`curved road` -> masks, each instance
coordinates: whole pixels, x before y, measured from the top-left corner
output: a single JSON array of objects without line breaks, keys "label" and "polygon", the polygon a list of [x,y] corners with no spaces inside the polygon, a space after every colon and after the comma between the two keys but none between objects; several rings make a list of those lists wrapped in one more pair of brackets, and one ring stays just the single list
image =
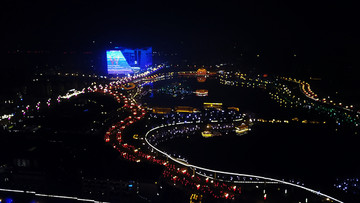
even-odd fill
[{"label": "curved road", "polygon": [[316,191],[312,189],[299,185],[289,182],[272,178],[268,177],[261,176],[248,174],[244,174],[231,172],[223,171],[216,170],[190,164],[183,162],[180,161],[163,151],[162,151],[154,146],[147,140],[147,136],[153,131],[164,127],[179,125],[188,124],[188,123],[181,122],[179,123],[159,126],[151,129],[145,134],[145,140],[148,145],[153,149],[160,153],[166,157],[179,164],[192,169],[197,169],[208,172],[233,176],[238,176],[254,178],[262,179],[264,180],[276,182],[295,187],[305,190],[323,197],[328,198],[334,201],[341,203],[343,203],[343,202],[335,198],[320,192],[321,191]]}]

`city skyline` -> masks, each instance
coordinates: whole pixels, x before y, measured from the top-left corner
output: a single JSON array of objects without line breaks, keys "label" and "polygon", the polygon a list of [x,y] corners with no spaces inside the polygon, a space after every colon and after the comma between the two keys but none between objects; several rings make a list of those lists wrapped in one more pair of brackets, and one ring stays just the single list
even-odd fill
[{"label": "city skyline", "polygon": [[164,2],[139,0],[99,2],[71,1],[49,2],[5,1],[1,17],[4,30],[1,53],[4,58],[0,78],[0,143],[4,144],[0,149],[0,202],[175,202],[248,202],[271,203],[306,202],[321,203],[325,202],[350,203],[360,202],[360,166],[357,162],[360,130],[359,52],[360,40],[357,26],[358,13],[354,2],[324,1],[285,2],[281,1],[238,1],[216,2],[200,1]]}]

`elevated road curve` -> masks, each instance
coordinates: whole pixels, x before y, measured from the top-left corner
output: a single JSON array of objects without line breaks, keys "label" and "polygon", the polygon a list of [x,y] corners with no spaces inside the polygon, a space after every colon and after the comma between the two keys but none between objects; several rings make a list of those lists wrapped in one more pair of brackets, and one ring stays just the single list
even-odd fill
[{"label": "elevated road curve", "polygon": [[[231,172],[223,171],[212,169],[207,168],[180,161],[163,151],[157,148],[148,141],[148,136],[153,132],[162,128],[170,126],[184,125],[188,123],[181,122],[179,123],[171,124],[155,127],[146,132],[145,136],[145,140],[148,145],[154,150],[161,154],[170,160],[185,167],[189,168],[193,170],[196,170],[204,172],[211,173],[219,175],[219,174],[227,176],[232,176],[247,177],[267,181],[274,183],[278,183],[290,186],[304,190],[315,194],[325,198],[339,203],[343,203],[342,201],[330,196],[320,192],[304,186],[285,181],[273,178],[255,175],[250,174],[246,174]],[[213,177],[207,176],[205,177],[209,178]],[[232,182],[236,183],[236,180]]]}]

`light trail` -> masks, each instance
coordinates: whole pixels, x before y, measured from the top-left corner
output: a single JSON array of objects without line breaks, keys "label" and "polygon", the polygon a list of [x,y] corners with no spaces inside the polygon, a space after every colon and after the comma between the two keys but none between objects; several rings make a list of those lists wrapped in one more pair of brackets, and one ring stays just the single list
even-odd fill
[{"label": "light trail", "polygon": [[[197,169],[213,173],[228,175],[233,176],[240,176],[244,177],[257,178],[274,182],[282,183],[283,184],[288,185],[302,189],[318,195],[332,200],[341,203],[345,203],[335,198],[320,192],[321,191],[316,191],[312,189],[299,185],[289,182],[272,178],[261,176],[248,174],[244,174],[231,172],[216,170],[198,166],[191,164],[186,163],[178,160],[165,152],[162,151],[151,144],[147,139],[147,137],[152,131],[165,127],[164,125],[163,125],[152,128],[145,135],[145,140],[146,142],[150,147],[166,157],[179,164],[190,168]],[[179,122],[181,123],[177,123],[173,124],[173,126],[177,125],[181,125],[186,124],[183,122]]]},{"label": "light trail", "polygon": [[101,203],[105,203],[107,202],[92,200],[93,199],[88,199],[71,196],[57,195],[46,194],[38,193],[34,192],[36,191],[18,190],[12,189],[0,188],[0,191],[6,192],[19,193],[34,194],[36,196],[52,198],[64,199],[80,201],[86,202]]}]

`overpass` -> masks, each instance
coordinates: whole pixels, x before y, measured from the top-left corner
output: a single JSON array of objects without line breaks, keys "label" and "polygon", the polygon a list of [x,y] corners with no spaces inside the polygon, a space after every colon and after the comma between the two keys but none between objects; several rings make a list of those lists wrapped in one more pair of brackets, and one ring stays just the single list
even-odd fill
[{"label": "overpass", "polygon": [[[221,174],[227,176],[233,176],[246,177],[258,179],[263,180],[265,180],[260,182],[268,182],[282,184],[290,186],[304,190],[313,193],[322,197],[327,198],[331,200],[339,203],[343,203],[342,201],[330,196],[320,192],[304,186],[289,182],[269,177],[261,176],[257,175],[247,174],[231,172],[217,170],[203,167],[187,163],[179,160],[166,153],[166,152],[161,150],[157,148],[149,142],[147,138],[152,132],[165,127],[189,124],[190,123],[180,122],[178,123],[158,126],[153,128],[146,132],[145,136],[145,140],[146,142],[152,149],[161,154],[167,158],[178,164],[191,169],[195,171],[196,170],[214,174],[214,178],[217,174]],[[213,177],[204,175],[198,172],[197,173],[197,174],[213,179]],[[221,181],[225,181],[229,182],[229,180],[224,180],[220,179]],[[238,183],[236,182],[238,181],[233,181],[231,182]]]}]

